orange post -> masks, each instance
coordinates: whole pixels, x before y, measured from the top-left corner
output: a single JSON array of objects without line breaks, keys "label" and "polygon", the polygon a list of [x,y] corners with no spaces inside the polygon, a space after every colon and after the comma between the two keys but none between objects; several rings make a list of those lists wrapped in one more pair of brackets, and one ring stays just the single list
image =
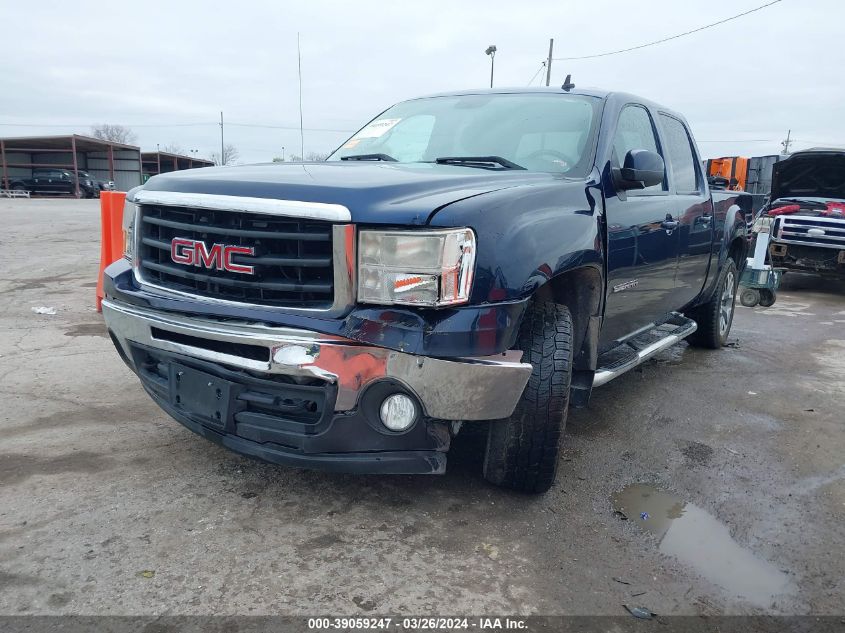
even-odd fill
[{"label": "orange post", "polygon": [[103,191],[100,198],[101,228],[101,243],[100,264],[96,292],[96,308],[98,312],[102,311],[101,303],[104,297],[103,282],[103,272],[107,266],[123,257],[124,242],[122,224],[123,209],[126,193],[120,192]]}]

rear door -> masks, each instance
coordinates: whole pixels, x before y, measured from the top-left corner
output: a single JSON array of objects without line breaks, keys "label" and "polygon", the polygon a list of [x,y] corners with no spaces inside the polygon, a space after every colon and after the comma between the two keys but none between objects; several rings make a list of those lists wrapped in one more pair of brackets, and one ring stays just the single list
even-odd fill
[{"label": "rear door", "polygon": [[691,136],[684,122],[669,114],[661,112],[658,117],[665,152],[672,205],[671,214],[679,223],[677,231],[679,242],[678,260],[672,305],[673,309],[679,310],[696,298],[702,289],[706,279],[714,232],[713,211],[712,201],[706,190],[704,178]]},{"label": "rear door", "polygon": [[[606,197],[607,245],[608,261],[607,299],[601,337],[602,348],[610,347],[612,342],[664,317],[675,307],[673,298],[678,251],[678,231],[666,227],[675,207],[669,193],[666,177],[662,183],[645,189],[622,192],[609,191]],[[656,131],[653,115],[644,105],[631,103],[624,106],[620,113],[613,137],[610,160],[612,168],[621,167],[628,151],[635,149],[646,149],[664,156]]]}]

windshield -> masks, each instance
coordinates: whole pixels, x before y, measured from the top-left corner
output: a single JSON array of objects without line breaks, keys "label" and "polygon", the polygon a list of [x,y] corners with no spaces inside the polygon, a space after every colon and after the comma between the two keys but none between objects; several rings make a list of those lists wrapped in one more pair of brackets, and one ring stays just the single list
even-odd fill
[{"label": "windshield", "polygon": [[573,177],[584,177],[591,169],[593,144],[601,102],[599,98],[575,95],[534,93],[530,94],[489,94],[434,97],[408,101],[393,106],[361,129],[327,159],[331,161],[360,157],[375,160],[393,160],[404,163],[431,162],[447,158],[495,157],[527,170],[558,173]]}]

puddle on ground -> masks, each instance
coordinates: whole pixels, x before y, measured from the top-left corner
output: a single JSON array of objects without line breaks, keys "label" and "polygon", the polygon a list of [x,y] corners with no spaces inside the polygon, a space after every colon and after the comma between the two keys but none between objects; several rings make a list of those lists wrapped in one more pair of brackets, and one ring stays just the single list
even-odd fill
[{"label": "puddle on ground", "polygon": [[769,606],[775,596],[786,593],[791,589],[788,577],[771,564],[757,557],[734,541],[727,527],[701,508],[648,485],[633,484],[614,494],[612,500],[614,508],[643,529],[654,534],[658,539],[660,552],[676,557],[680,561],[692,567],[703,576],[732,594],[760,606]]}]

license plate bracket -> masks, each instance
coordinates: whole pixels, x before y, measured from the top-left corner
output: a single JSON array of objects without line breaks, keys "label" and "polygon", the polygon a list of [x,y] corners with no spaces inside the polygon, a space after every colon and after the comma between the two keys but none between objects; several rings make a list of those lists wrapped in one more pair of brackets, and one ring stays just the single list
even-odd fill
[{"label": "license plate bracket", "polygon": [[207,426],[224,431],[230,423],[231,404],[234,384],[211,374],[175,362],[170,364],[170,402],[173,407]]}]

